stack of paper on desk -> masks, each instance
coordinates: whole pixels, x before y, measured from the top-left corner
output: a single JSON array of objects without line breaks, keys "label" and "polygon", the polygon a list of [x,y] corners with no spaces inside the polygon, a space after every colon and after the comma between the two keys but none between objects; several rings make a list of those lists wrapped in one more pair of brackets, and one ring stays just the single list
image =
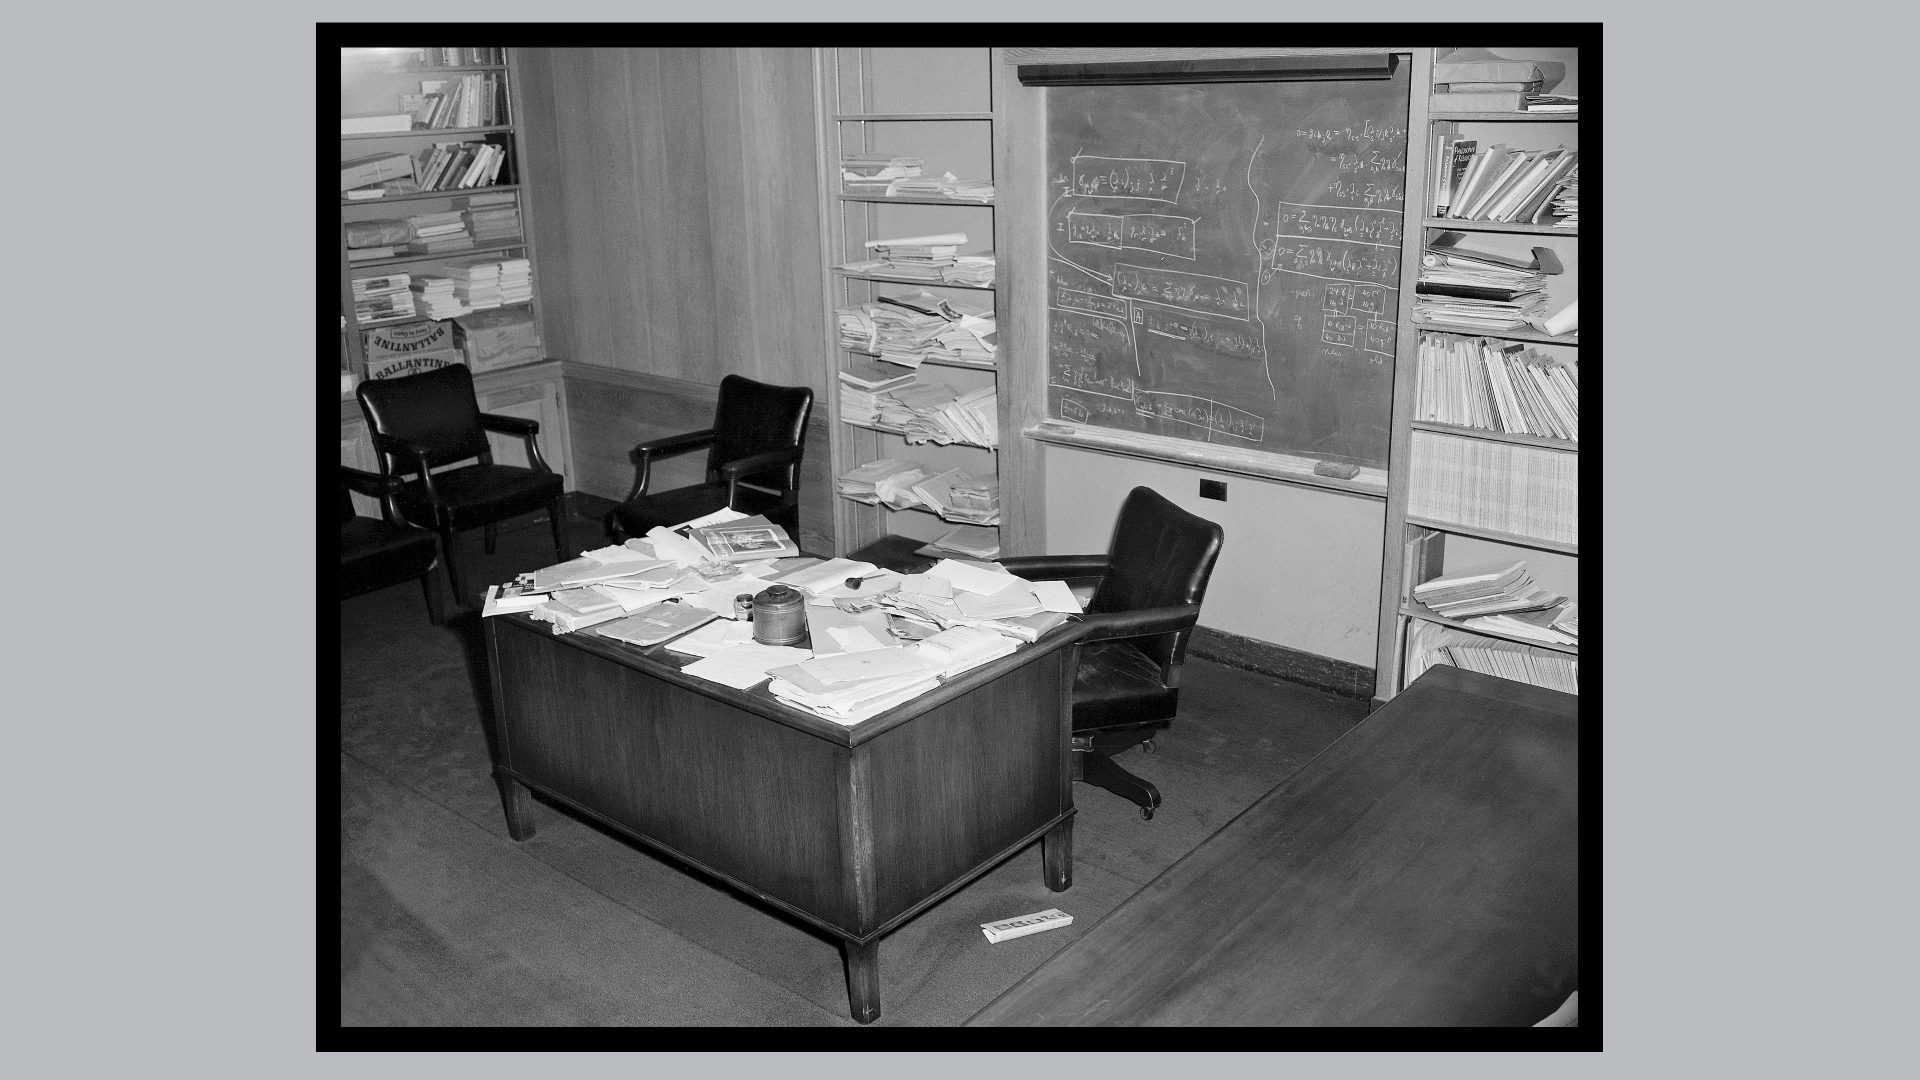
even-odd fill
[{"label": "stack of paper on desk", "polygon": [[934,663],[912,650],[901,648],[852,652],[825,658],[817,657],[791,666],[770,670],[769,690],[781,700],[837,722],[850,723],[866,719],[937,686],[939,672]]},{"label": "stack of paper on desk", "polygon": [[962,625],[952,627],[917,643],[914,648],[920,657],[937,666],[941,677],[949,677],[1015,651],[1019,645],[1014,638],[983,627]]}]

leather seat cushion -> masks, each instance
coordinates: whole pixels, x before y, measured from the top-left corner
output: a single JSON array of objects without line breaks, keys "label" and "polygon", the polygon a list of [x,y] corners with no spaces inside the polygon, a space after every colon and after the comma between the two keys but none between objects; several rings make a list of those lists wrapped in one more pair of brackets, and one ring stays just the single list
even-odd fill
[{"label": "leather seat cushion", "polygon": [[1162,684],[1159,665],[1126,640],[1085,643],[1080,648],[1074,686],[1073,728],[1076,732],[1166,722],[1173,717],[1177,702],[1177,691]]},{"label": "leather seat cushion", "polygon": [[[475,464],[432,474],[435,487],[450,511],[452,529],[465,530],[513,516],[548,509],[562,491],[565,482],[560,475],[514,466]],[[398,496],[399,508],[408,521],[425,526],[440,527],[418,479],[407,482]]]}]

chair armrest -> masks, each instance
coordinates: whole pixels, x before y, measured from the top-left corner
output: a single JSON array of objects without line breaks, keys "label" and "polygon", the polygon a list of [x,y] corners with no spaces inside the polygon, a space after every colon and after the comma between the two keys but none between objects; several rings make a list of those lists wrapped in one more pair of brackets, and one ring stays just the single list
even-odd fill
[{"label": "chair armrest", "polygon": [[634,483],[625,501],[630,502],[644,494],[650,482],[650,467],[653,458],[677,455],[711,445],[717,438],[717,429],[710,428],[659,438],[636,444],[628,454],[636,469]]},{"label": "chair armrest", "polygon": [[341,465],[341,481],[350,491],[381,500],[390,493],[398,490],[400,483],[399,478],[384,476],[349,466]]},{"label": "chair armrest", "polygon": [[424,477],[427,472],[426,462],[431,454],[431,448],[423,444],[415,443],[400,437],[376,431],[371,433],[371,440],[377,450],[394,455],[409,463],[412,468],[418,469]]},{"label": "chair armrest", "polygon": [[721,475],[729,484],[729,496],[733,493],[732,488],[741,478],[752,476],[775,467],[791,464],[801,456],[800,448],[784,448],[735,459],[721,464]]},{"label": "chair armrest", "polygon": [[1005,557],[996,561],[1011,574],[1031,580],[1053,580],[1069,578],[1099,578],[1110,569],[1110,556],[1102,553],[1090,555],[1049,555]]},{"label": "chair armrest", "polygon": [[515,416],[482,412],[478,414],[478,423],[485,429],[505,434],[524,436],[538,435],[539,421]]},{"label": "chair armrest", "polygon": [[1196,625],[1200,608],[1196,603],[1125,611],[1083,614],[1081,618],[1088,628],[1081,641],[1086,642],[1147,636],[1190,629]]},{"label": "chair armrest", "polygon": [[551,471],[540,452],[536,439],[540,426],[537,420],[507,415],[482,412],[478,414],[479,425],[485,430],[521,437],[525,443],[530,467],[536,472],[547,473]]}]

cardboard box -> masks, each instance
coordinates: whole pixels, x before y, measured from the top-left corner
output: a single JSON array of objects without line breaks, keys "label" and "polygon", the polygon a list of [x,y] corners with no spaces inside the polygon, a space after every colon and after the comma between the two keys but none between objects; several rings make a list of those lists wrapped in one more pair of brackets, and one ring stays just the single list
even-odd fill
[{"label": "cardboard box", "polygon": [[544,358],[540,336],[530,311],[523,307],[486,310],[453,319],[453,338],[470,369],[477,373],[538,361]]},{"label": "cardboard box", "polygon": [[375,379],[396,377],[462,362],[462,356],[454,342],[451,324],[444,322],[420,321],[373,328],[362,332],[367,360],[367,377]]}]

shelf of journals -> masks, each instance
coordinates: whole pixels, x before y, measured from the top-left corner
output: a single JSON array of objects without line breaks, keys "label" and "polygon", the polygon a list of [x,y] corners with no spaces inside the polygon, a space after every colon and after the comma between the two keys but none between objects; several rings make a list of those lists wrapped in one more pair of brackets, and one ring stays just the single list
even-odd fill
[{"label": "shelf of journals", "polygon": [[1445,533],[1472,537],[1522,547],[1571,555],[1578,555],[1578,544],[1568,543],[1459,523],[1408,515],[1405,519],[1406,524]]},{"label": "shelf of journals", "polygon": [[518,191],[520,184],[505,183],[481,187],[455,188],[384,195],[377,198],[355,199],[341,198],[341,207],[359,207],[454,197],[482,192],[493,193]]}]

